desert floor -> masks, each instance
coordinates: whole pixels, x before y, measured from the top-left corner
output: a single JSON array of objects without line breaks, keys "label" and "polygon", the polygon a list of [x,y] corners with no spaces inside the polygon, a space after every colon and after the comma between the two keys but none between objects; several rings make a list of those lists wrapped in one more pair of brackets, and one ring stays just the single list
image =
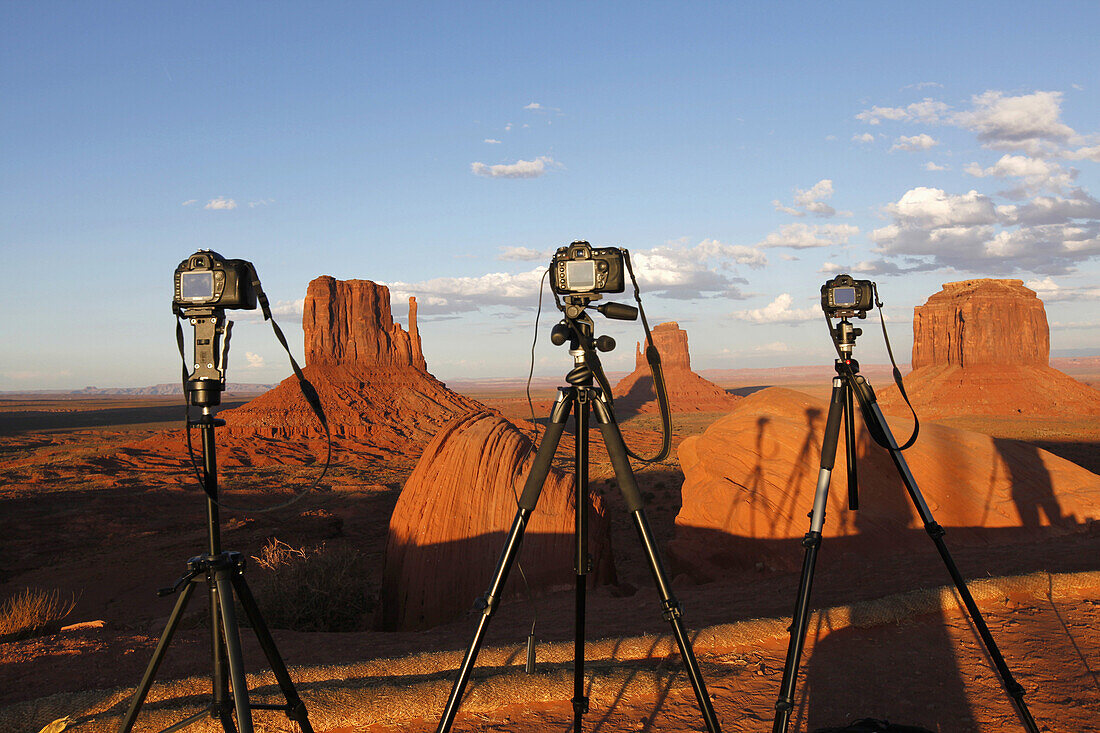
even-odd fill
[{"label": "desert floor", "polygon": [[[65,632],[0,644],[0,707],[81,690],[131,688],[138,682],[175,600],[154,595],[184,572],[187,558],[205,551],[205,504],[179,448],[182,408],[178,398],[73,398],[0,396],[0,494],[4,537],[0,544],[0,599],[27,587],[55,589],[77,600]],[[810,730],[872,716],[941,731],[1022,730],[965,614],[949,609],[909,615],[892,623],[830,629],[812,622],[791,730]],[[1100,731],[1100,585],[1061,594],[1026,593],[982,600],[982,610],[1043,731]],[[341,445],[322,489],[289,508],[263,514],[223,512],[223,546],[252,556],[272,537],[296,547],[347,544],[365,556],[368,588],[379,588],[389,516],[416,456],[367,461]],[[751,644],[704,648],[699,654],[723,731],[769,730],[787,648],[785,635]],[[618,583],[589,591],[587,637],[593,640],[667,634],[643,554],[617,494],[606,490]],[[755,618],[783,618],[792,610],[803,548],[792,541],[788,566],[739,569],[712,583],[696,584],[683,574],[673,580],[690,629],[700,629]],[[475,624],[472,616],[420,633],[274,631],[279,650],[292,668],[347,664],[466,647]],[[950,583],[931,542],[925,552],[888,560],[821,554],[812,602],[818,608],[842,606]],[[1020,545],[967,546],[954,552],[962,572],[971,579],[1100,571],[1100,527],[1095,522],[1078,532]],[[658,662],[657,686],[594,700],[584,729],[608,732],[705,730],[674,654]],[[1036,444],[1100,474],[1100,418],[1054,420],[957,418],[951,425]],[[317,466],[297,459],[284,469],[259,455],[221,455],[223,499],[241,504],[268,504],[312,480]],[[520,647],[536,612],[539,646],[572,639],[573,594],[566,591],[506,603],[492,622],[485,647]],[[572,729],[572,709],[567,699],[524,700],[460,713],[454,730],[525,732]],[[673,538],[682,473],[673,459],[637,473],[655,535],[662,544]],[[197,595],[157,679],[209,674],[205,600]],[[514,385],[478,392],[476,385],[459,385],[465,392],[510,417],[529,418],[528,404]],[[330,731],[434,731],[436,712],[405,719],[324,727]],[[645,414],[623,422],[628,443],[646,451],[658,441],[659,422]],[[704,430],[719,414],[676,415],[675,442]],[[783,385],[825,396],[829,382],[797,374]],[[604,455],[593,451],[592,481],[598,486],[613,474]],[[246,629],[245,652],[250,672],[266,666]],[[546,415],[553,392],[540,387],[535,400],[536,417]],[[765,385],[756,381],[719,383],[742,395]],[[246,398],[226,394],[224,407],[237,406]],[[558,457],[566,467],[570,452],[564,441]],[[246,575],[255,585],[260,571],[253,566]]]}]

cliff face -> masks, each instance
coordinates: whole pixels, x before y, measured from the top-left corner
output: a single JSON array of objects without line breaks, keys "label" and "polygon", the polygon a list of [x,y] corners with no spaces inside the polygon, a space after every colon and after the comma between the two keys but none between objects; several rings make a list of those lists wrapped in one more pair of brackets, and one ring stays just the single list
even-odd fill
[{"label": "cliff face", "polygon": [[416,321],[416,300],[410,297],[409,310],[409,331],[394,323],[391,313],[389,288],[364,280],[339,281],[330,276],[322,276],[312,281],[308,286],[303,315],[306,360],[308,364],[351,364],[389,366],[410,366],[426,372],[426,363],[422,353]]},{"label": "cliff face", "polygon": [[[739,398],[726,392],[721,388],[691,371],[687,334],[675,321],[656,325],[652,330],[653,343],[660,353],[671,410],[675,412],[717,412],[731,409]],[[655,412],[659,410],[648,363],[644,353],[643,344],[638,343],[636,347],[636,367],[634,371],[618,383],[614,389],[616,405],[629,412]]]},{"label": "cliff face", "polygon": [[[676,519],[676,537],[668,549],[678,571],[687,571],[702,580],[717,578],[730,567],[751,567],[757,562],[786,567],[802,559],[790,553],[791,541],[808,531],[828,406],[827,402],[796,391],[774,387],[757,392],[741,401],[734,411],[712,424],[702,435],[687,437],[677,450],[685,478],[682,490],[682,507]],[[1079,531],[1092,518],[1100,517],[1100,477],[1075,464],[1033,446],[928,422],[921,425],[920,439],[904,454],[937,521],[951,530],[952,543],[1006,543],[1029,534]],[[838,539],[829,552],[904,553],[929,542],[888,454],[873,443],[861,424],[855,447],[858,463],[860,509],[848,512],[844,430],[840,433],[823,534]],[[894,434],[908,436],[912,422],[895,420]]]},{"label": "cliff face", "polygon": [[1049,331],[1043,302],[1019,280],[977,279],[944,284],[943,289],[914,310],[914,340],[912,364],[914,369],[934,365],[953,365],[966,368],[993,365],[1032,365],[1047,366],[1049,359]]},{"label": "cliff face", "polygon": [[[429,444],[402,491],[390,521],[382,589],[381,625],[384,630],[417,630],[431,627],[462,616],[487,588],[517,509],[517,500],[535,457],[529,439],[516,426],[491,412],[479,411],[460,417],[441,430]],[[574,583],[574,497],[572,476],[551,468],[536,508],[527,525],[519,561],[533,591],[570,586]],[[593,559],[592,583],[614,582],[609,525],[599,494],[592,494],[589,517],[590,549]],[[517,567],[513,566],[505,592],[507,597],[524,591]]]},{"label": "cliff face", "polygon": [[[919,417],[933,419],[967,415],[1057,417],[1071,410],[1079,414],[1100,414],[1100,392],[1049,367],[1049,330],[1042,301],[1019,280],[977,279],[944,284],[943,289],[914,310],[913,370],[905,379],[906,388]],[[884,410],[907,415],[908,411],[895,386],[891,385],[879,392],[879,401]]]},{"label": "cliff face", "polygon": [[[324,275],[309,283],[302,316],[307,364],[303,371],[319,393],[333,436],[357,442],[358,449],[383,455],[426,443],[438,429],[458,415],[480,407],[479,403],[451,391],[428,373],[417,328],[415,299],[410,297],[408,333],[392,319],[389,288],[366,280],[339,281]],[[321,438],[321,427],[304,399],[294,376],[238,409],[222,412],[231,435],[244,437],[248,435]]]}]

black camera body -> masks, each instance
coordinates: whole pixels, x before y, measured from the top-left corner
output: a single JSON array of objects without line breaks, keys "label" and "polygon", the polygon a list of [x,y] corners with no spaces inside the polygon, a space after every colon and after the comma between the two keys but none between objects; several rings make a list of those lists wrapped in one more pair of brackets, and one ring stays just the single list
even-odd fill
[{"label": "black camera body", "polygon": [[253,285],[254,267],[249,261],[237,259],[228,260],[212,250],[200,250],[185,260],[176,268],[174,278],[174,307],[178,309],[205,307],[251,310],[257,308],[257,296]]},{"label": "black camera body", "polygon": [[550,265],[552,290],[559,295],[590,293],[619,293],[625,291],[624,266],[624,258],[622,250],[614,247],[594,248],[587,242],[578,240],[566,247],[562,247],[557,250]]},{"label": "black camera body", "polygon": [[873,308],[875,284],[870,280],[857,280],[846,274],[841,274],[821,286],[821,306],[827,316],[838,318],[846,318],[854,316],[860,318],[865,318],[867,311]]}]

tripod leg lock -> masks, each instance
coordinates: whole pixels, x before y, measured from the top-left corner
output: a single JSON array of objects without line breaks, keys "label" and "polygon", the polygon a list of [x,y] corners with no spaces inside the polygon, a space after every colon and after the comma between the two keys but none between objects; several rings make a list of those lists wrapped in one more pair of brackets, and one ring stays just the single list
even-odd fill
[{"label": "tripod leg lock", "polygon": [[775,705],[776,711],[780,713],[787,713],[793,710],[793,701],[791,698],[783,697],[778,700]]},{"label": "tripod leg lock", "polygon": [[581,715],[589,713],[589,696],[573,697],[571,700],[575,715]]},{"label": "tripod leg lock", "polygon": [[820,546],[822,537],[820,533],[811,531],[805,535],[801,543],[803,547],[810,548]]},{"label": "tripod leg lock", "polygon": [[485,616],[490,617],[494,614],[496,609],[499,604],[499,599],[487,593],[474,601],[474,610],[480,612]]},{"label": "tripod leg lock", "polygon": [[926,524],[925,528],[930,537],[934,539],[942,538],[946,534],[946,530],[939,524],[933,521]]},{"label": "tripod leg lock", "polygon": [[663,602],[664,607],[663,616],[664,620],[671,622],[682,617],[683,613],[683,607],[676,598],[671,598]]},{"label": "tripod leg lock", "polygon": [[306,706],[304,702],[299,699],[288,705],[286,712],[287,717],[291,720],[300,723],[304,721],[308,721],[308,716]]}]

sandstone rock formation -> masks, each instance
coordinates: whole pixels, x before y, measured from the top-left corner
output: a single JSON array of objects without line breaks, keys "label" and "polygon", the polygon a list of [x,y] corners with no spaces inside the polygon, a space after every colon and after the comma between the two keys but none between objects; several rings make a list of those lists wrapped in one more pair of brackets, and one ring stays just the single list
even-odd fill
[{"label": "sandstone rock formation", "polygon": [[[918,416],[933,419],[963,415],[1058,416],[1071,410],[1079,414],[1100,414],[1100,393],[1049,366],[1049,331],[1043,302],[1019,280],[978,279],[944,284],[943,289],[914,310],[913,370],[904,381]],[[904,414],[905,407],[895,387],[884,388],[879,396],[883,409]]]},{"label": "sandstone rock formation", "polygon": [[[678,452],[685,479],[671,554],[676,567],[704,579],[720,577],[723,568],[751,565],[758,562],[786,565],[802,562],[797,540],[807,532],[820,462],[820,449],[828,407],[827,402],[784,388],[768,388],[743,399],[732,413],[716,422],[701,435],[685,438]],[[928,423],[922,425],[919,441],[903,454],[936,520],[950,531],[949,544],[1007,541],[1028,533],[1075,531],[1100,514],[1100,477],[1064,459],[1026,444]],[[855,547],[877,553],[908,551],[929,541],[887,452],[875,445],[861,425],[857,448],[860,509],[848,512],[844,436],[841,430],[824,529],[826,538],[845,537],[832,545],[834,553]],[[908,435],[912,422],[890,420],[896,435]]]},{"label": "sandstone rock formation", "polygon": [[[453,392],[427,372],[417,327],[415,298],[410,298],[408,332],[392,320],[388,287],[364,280],[339,281],[324,275],[310,282],[305,300],[303,322],[307,365],[302,369],[319,394],[334,437],[355,441],[365,450],[383,455],[417,443],[425,443],[440,427],[458,415],[480,407],[478,403]],[[240,408],[222,413],[231,436],[319,436],[322,429],[302,396],[296,378],[291,376],[275,388]]]},{"label": "sandstone rock formation", "polygon": [[[464,615],[487,589],[516,512],[517,502],[534,459],[530,440],[515,425],[490,412],[480,411],[461,416],[441,430],[426,448],[416,468],[407,481],[391,517],[381,595],[381,627],[386,630],[412,630],[428,628]],[[528,523],[518,561],[533,591],[574,585],[574,496],[572,476],[551,468],[537,506]],[[614,572],[610,543],[610,528],[599,495],[593,495],[589,517],[590,549],[593,560],[592,583],[613,582]],[[505,594],[511,596],[525,592],[518,568],[513,564]]]},{"label": "sandstone rock formation", "polygon": [[[656,325],[652,330],[653,343],[660,353],[669,399],[671,412],[723,412],[733,408],[739,398],[691,371],[687,334],[675,321]],[[645,356],[642,343],[636,345],[636,366],[634,371],[618,383],[614,389],[616,405],[624,411],[633,412],[658,412],[659,408],[648,363]]]}]

